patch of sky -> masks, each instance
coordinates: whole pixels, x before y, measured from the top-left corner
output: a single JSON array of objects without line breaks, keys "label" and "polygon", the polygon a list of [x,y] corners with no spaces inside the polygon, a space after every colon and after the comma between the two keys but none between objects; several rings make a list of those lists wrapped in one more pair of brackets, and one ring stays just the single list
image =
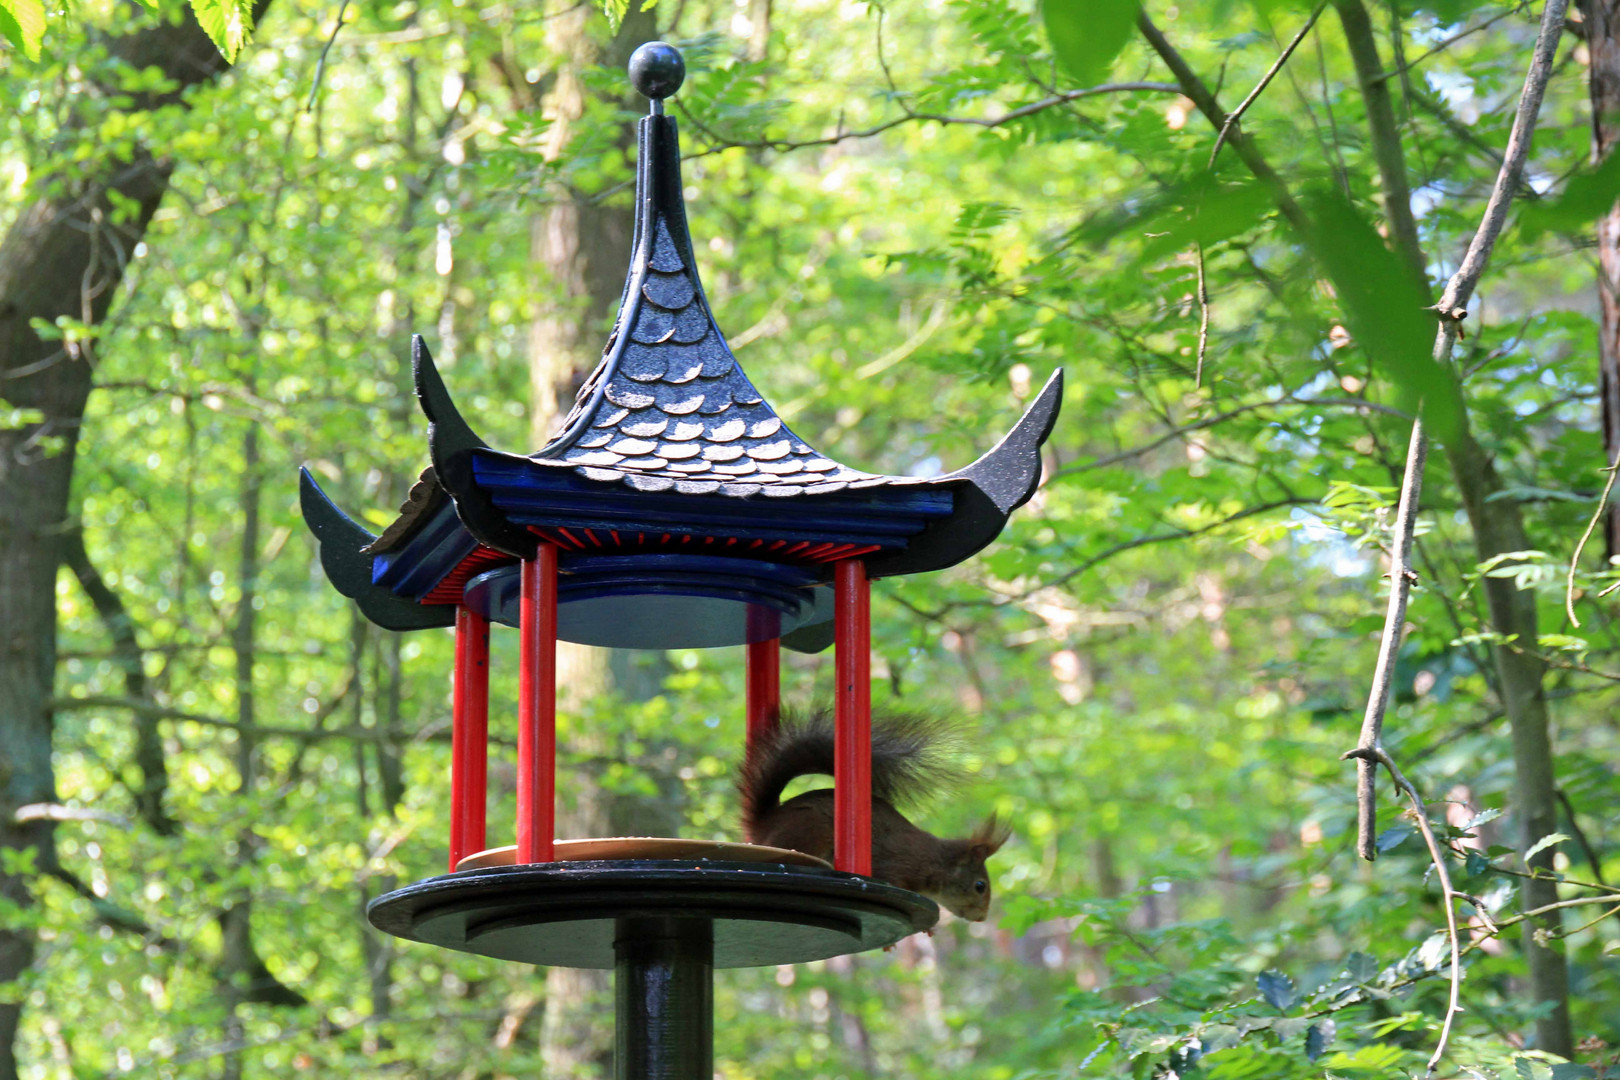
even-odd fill
[{"label": "patch of sky", "polygon": [[1321,566],[1340,578],[1362,577],[1370,570],[1370,563],[1365,554],[1357,549],[1345,536],[1343,532],[1309,509],[1296,507],[1289,514],[1295,525],[1293,535],[1309,565]]},{"label": "patch of sky", "polygon": [[1466,125],[1473,125],[1480,117],[1480,103],[1475,92],[1475,83],[1473,79],[1458,72],[1439,69],[1431,69],[1425,72],[1425,80],[1433,91],[1450,107],[1457,120]]},{"label": "patch of sky", "polygon": [[1437,183],[1421,185],[1412,192],[1411,205],[1414,217],[1421,220],[1435,207],[1442,204],[1447,198],[1447,193],[1443,187]]}]

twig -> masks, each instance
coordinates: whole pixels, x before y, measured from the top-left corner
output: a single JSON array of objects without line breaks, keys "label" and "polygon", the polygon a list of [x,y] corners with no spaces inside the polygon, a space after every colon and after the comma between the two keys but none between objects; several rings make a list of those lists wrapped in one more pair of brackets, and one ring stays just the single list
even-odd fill
[{"label": "twig", "polygon": [[1428,444],[1421,419],[1416,419],[1412,427],[1390,553],[1390,594],[1371,686],[1357,747],[1358,854],[1367,861],[1376,861],[1376,761],[1364,755],[1370,752],[1382,752],[1381,734],[1391,692],[1396,660],[1405,622],[1411,582],[1416,576],[1411,568],[1411,552]]},{"label": "twig", "polygon": [[1319,0],[1307,20],[1251,92],[1226,119],[1221,126],[1209,159],[1209,167],[1213,167],[1217,157],[1228,136],[1229,131],[1236,125],[1247,108],[1254,102],[1286,64],[1299,45],[1315,24],[1326,5],[1326,0]]},{"label": "twig", "polygon": [[[1496,242],[1505,225],[1509,206],[1519,186],[1542,99],[1552,71],[1554,55],[1561,35],[1568,0],[1546,0],[1537,39],[1500,168],[1482,220],[1457,271],[1449,281],[1438,306],[1440,311],[1451,311],[1467,305],[1484,271]],[[1455,320],[1442,318],[1437,339],[1437,360],[1447,357],[1457,329]],[[1442,356],[1438,351],[1443,340],[1446,350]]]},{"label": "twig", "polygon": [[[990,602],[990,607],[1025,601],[1043,590],[1060,586],[1119,554],[1141,547],[1196,537],[1260,514],[1287,507],[1316,505],[1322,502],[1320,498],[1297,496],[1291,496],[1250,506],[1214,521],[1193,528],[1146,534],[1115,544],[1071,567],[1052,579],[1014,594],[1002,594],[999,599]],[[958,606],[981,606],[967,600]]]},{"label": "twig", "polygon": [[[1171,71],[1182,94],[1191,100],[1208,121],[1219,130],[1226,123],[1227,115],[1221,107],[1215,94],[1193,70],[1186,60],[1150,19],[1145,10],[1138,10],[1137,27],[1149,45]],[[1305,231],[1309,224],[1307,216],[1293,197],[1285,182],[1240,128],[1229,133],[1228,140],[1251,173],[1269,189],[1283,217],[1297,230]]]},{"label": "twig", "polygon": [[1244,404],[1218,414],[1173,429],[1146,443],[1061,469],[1053,473],[1049,481],[1110,466],[1142,456],[1190,433],[1216,426],[1230,419],[1253,411],[1290,406],[1309,408],[1345,408],[1378,412],[1410,420],[1411,413],[1380,403],[1357,398],[1339,399],[1326,399],[1283,397]]},{"label": "twig", "polygon": [[1528,2],[1523,2],[1503,11],[1473,26],[1463,30],[1439,42],[1431,48],[1417,57],[1403,64],[1398,64],[1378,77],[1381,82],[1396,76],[1405,74],[1429,58],[1448,49],[1458,42],[1474,34],[1484,31],[1498,22],[1521,12],[1528,6]]},{"label": "twig", "polygon": [[304,112],[309,114],[313,110],[323,78],[328,56],[341,29],[346,25],[344,17],[349,5],[349,0],[343,0],[338,13],[336,23],[318,58],[313,77],[311,91]]},{"label": "twig", "polygon": [[91,808],[73,807],[52,803],[35,803],[17,807],[12,819],[18,823],[40,820],[56,822],[77,821],[92,821],[110,824],[122,829],[132,828],[132,823],[128,818],[112,813]]},{"label": "twig", "polygon": [[1200,243],[1196,248],[1197,290],[1197,299],[1200,310],[1200,319],[1195,370],[1195,389],[1201,388],[1202,378],[1207,350],[1209,321],[1209,301],[1203,247]]},{"label": "twig", "polygon": [[1444,1054],[1455,1015],[1460,1012],[1460,987],[1462,976],[1460,961],[1461,947],[1454,903],[1459,895],[1454,891],[1444,857],[1430,825],[1423,800],[1413,785],[1406,779],[1384,748],[1374,747],[1351,750],[1342,756],[1358,758],[1358,763],[1383,764],[1395,784],[1408,798],[1412,805],[1418,827],[1426,843],[1441,886],[1451,953],[1450,993],[1447,1011],[1436,1048],[1427,1064],[1427,1077],[1433,1077]]},{"label": "twig", "polygon": [[687,155],[689,159],[738,148],[786,151],[819,146],[831,146],[846,140],[869,138],[911,122],[931,122],[946,125],[965,125],[993,128],[1087,97],[1120,92],[1140,92],[1181,93],[1179,85],[1156,82],[1131,82],[1101,85],[1062,92],[991,117],[969,117],[906,111],[903,115],[863,129],[843,130],[842,120],[832,136],[804,140],[762,139],[745,141],[729,139],[711,128],[683,107],[683,114],[688,122],[718,144]]},{"label": "twig", "polygon": [[1575,611],[1575,577],[1583,549],[1602,517],[1620,469],[1620,460],[1603,470],[1608,473],[1608,478],[1600,495],[1597,505],[1584,533],[1577,544],[1571,559],[1566,582],[1566,612],[1573,626],[1578,629],[1581,625]]}]

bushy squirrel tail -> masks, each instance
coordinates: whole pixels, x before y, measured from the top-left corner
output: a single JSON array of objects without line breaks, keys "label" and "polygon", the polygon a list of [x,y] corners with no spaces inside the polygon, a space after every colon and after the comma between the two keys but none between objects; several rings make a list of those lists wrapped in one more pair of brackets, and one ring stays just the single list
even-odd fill
[{"label": "bushy squirrel tail", "polygon": [[[953,724],[935,715],[910,712],[883,712],[872,716],[872,795],[895,805],[912,803],[942,794],[961,780],[961,770],[950,761],[960,735]],[[756,836],[755,824],[779,805],[781,793],[795,777],[812,774],[834,774],[835,725],[832,711],[824,708],[805,715],[784,714],[774,732],[757,740],[739,770],[737,779],[745,836]]]}]

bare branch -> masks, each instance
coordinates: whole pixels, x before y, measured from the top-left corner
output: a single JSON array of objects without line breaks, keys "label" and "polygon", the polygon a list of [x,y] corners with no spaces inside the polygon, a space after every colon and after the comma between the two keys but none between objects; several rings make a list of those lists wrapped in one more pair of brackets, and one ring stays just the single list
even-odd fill
[{"label": "bare branch", "polygon": [[1405,622],[1411,582],[1416,576],[1411,567],[1411,553],[1424,467],[1427,456],[1427,443],[1421,418],[1413,423],[1390,552],[1390,593],[1371,686],[1357,746],[1358,854],[1367,861],[1376,860],[1376,761],[1364,755],[1382,751],[1381,734],[1392,687],[1395,664]]},{"label": "bare branch", "polygon": [[1361,399],[1325,399],[1285,397],[1237,406],[1227,411],[1176,428],[1144,444],[1062,469],[1054,473],[1047,482],[1063,477],[1106,467],[1139,457],[1188,434],[1216,426],[1238,416],[1258,410],[1288,406],[1361,409],[1382,413],[1410,420],[1412,415],[1400,409]]},{"label": "bare branch", "polygon": [[1200,312],[1200,318],[1194,379],[1195,389],[1201,387],[1207,350],[1210,308],[1203,247],[1200,243],[1196,248],[1197,286],[1197,296]]},{"label": "bare branch", "polygon": [[1575,578],[1581,555],[1585,545],[1602,519],[1617,476],[1620,472],[1620,461],[1602,470],[1608,473],[1608,477],[1591,518],[1571,557],[1566,583],[1566,612],[1573,626],[1578,629],[1581,625],[1575,611]]},{"label": "bare branch", "polygon": [[[1226,126],[1229,117],[1220,106],[1215,95],[1197,75],[1179,52],[1142,10],[1138,13],[1137,26],[1150,46],[1172,72],[1181,93],[1189,98],[1217,131]],[[1243,133],[1240,124],[1233,124],[1227,140],[1253,175],[1267,186],[1285,219],[1297,229],[1304,231],[1309,222],[1282,179],[1268,163],[1250,138]]]},{"label": "bare branch", "polygon": [[1424,802],[1414,786],[1407,780],[1385,750],[1377,746],[1349,751],[1343,757],[1357,757],[1358,763],[1381,764],[1386,768],[1395,784],[1410,800],[1417,825],[1424,839],[1442,889],[1451,957],[1450,992],[1447,1012],[1436,1047],[1427,1064],[1427,1077],[1433,1077],[1444,1054],[1455,1015],[1460,1012],[1460,988],[1462,973],[1460,962],[1461,946],[1454,904],[1459,897],[1453,888],[1445,858],[1430,826]]},{"label": "bare branch", "polygon": [[350,0],[342,0],[333,29],[317,60],[312,80],[311,92],[303,112],[308,113],[313,111],[323,78],[329,54],[341,29],[346,25],[345,18]]},{"label": "bare branch", "polygon": [[[1500,168],[1482,220],[1458,269],[1448,283],[1439,304],[1442,311],[1466,307],[1488,263],[1496,241],[1504,228],[1510,203],[1519,186],[1546,87],[1552,72],[1554,58],[1563,27],[1569,0],[1546,0],[1537,38]],[[1443,319],[1436,347],[1437,357],[1443,341],[1447,357],[1457,328],[1453,321]]]},{"label": "bare branch", "polygon": [[682,109],[686,120],[717,143],[687,157],[701,157],[734,148],[772,150],[781,152],[812,147],[835,145],[847,140],[869,138],[910,123],[925,122],[995,128],[1071,102],[1098,95],[1127,92],[1182,93],[1179,85],[1156,82],[1130,82],[1106,84],[1062,92],[991,117],[973,117],[911,112],[864,129],[838,130],[831,136],[804,140],[767,139],[751,140],[732,140],[710,128],[688,110]]},{"label": "bare branch", "polygon": [[1213,167],[1217,157],[1231,129],[1287,63],[1298,46],[1314,26],[1325,7],[1327,0],[1319,0],[1306,21],[1252,91],[1227,118],[1220,128],[1215,145],[1210,154],[1209,166]]}]

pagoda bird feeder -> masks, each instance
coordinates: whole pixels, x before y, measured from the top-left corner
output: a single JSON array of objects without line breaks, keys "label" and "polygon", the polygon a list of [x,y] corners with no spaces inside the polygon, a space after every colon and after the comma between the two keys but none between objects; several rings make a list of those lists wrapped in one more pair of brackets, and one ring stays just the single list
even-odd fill
[{"label": "pagoda bird feeder", "polygon": [[[616,1076],[712,1076],[712,969],[809,961],[888,945],[937,921],[933,901],[871,878],[869,581],[957,565],[992,541],[1040,481],[1040,449],[1059,411],[1062,372],[1055,372],[1016,427],[981,459],[955,473],[925,478],[869,474],[836,462],[797,437],[749,380],[724,341],[702,289],[684,210],[676,123],[662,105],[684,80],[684,61],[672,46],[651,42],[630,59],[630,81],[652,104],[639,126],[635,232],[623,300],[604,354],[552,441],[530,456],[491,449],[459,413],[421,337],[412,340],[416,392],[427,419],[430,462],[393,523],[376,537],[330,502],[306,469],[300,502],[330,582],[375,624],[395,631],[455,626],[449,871],[377,898],[367,912],[375,927],[407,939],[527,963],[617,970]],[[756,845],[645,838],[558,840],[554,833],[556,641],[635,649],[747,646],[746,738],[751,742],[777,722],[780,646],[809,653],[835,647],[835,862]],[[490,625],[516,627],[520,640],[514,845],[490,848],[486,822]]]}]

